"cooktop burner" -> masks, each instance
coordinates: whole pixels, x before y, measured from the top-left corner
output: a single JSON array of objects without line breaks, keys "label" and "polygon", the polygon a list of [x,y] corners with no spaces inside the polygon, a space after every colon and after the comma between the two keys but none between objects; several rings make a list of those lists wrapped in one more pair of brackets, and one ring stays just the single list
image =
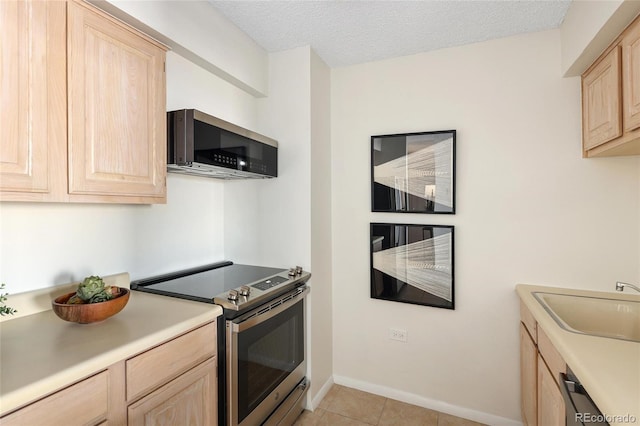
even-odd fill
[{"label": "cooktop burner", "polygon": [[210,303],[215,303],[234,311],[241,311],[270,299],[283,292],[305,283],[310,278],[310,273],[303,271],[300,267],[287,269],[238,264],[229,262],[213,264],[131,282],[131,288],[140,291]]}]

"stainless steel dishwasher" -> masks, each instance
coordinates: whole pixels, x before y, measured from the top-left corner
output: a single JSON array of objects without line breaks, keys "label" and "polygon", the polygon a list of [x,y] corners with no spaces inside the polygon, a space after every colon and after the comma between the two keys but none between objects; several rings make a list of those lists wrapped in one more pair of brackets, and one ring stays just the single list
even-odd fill
[{"label": "stainless steel dishwasher", "polygon": [[567,369],[567,374],[560,373],[560,387],[565,402],[566,418],[566,426],[608,426],[609,424],[606,420],[605,416],[601,413],[584,388],[570,369]]}]

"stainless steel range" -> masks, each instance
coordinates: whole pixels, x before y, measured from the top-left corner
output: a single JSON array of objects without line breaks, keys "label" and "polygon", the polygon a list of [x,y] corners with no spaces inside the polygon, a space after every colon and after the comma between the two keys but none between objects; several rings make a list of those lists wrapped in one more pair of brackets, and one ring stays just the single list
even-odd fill
[{"label": "stainless steel range", "polygon": [[134,290],[216,304],[223,306],[223,318],[218,323],[218,342],[219,424],[230,426],[278,425],[291,425],[302,409],[302,404],[309,385],[306,375],[305,308],[304,299],[310,290],[305,284],[312,275],[301,268],[282,269],[221,262],[135,281],[130,286]]}]

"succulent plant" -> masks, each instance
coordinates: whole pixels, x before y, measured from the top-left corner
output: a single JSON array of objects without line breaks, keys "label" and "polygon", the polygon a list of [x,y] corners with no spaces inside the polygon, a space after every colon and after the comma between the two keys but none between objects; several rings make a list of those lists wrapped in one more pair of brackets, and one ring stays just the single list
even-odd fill
[{"label": "succulent plant", "polygon": [[76,291],[76,295],[71,298],[68,303],[74,304],[75,303],[97,303],[106,301],[112,299],[114,296],[112,292],[113,288],[110,286],[106,286],[103,280],[98,276],[90,276],[85,278]]},{"label": "succulent plant", "polygon": [[[86,303],[91,303],[92,298],[101,293],[105,293],[105,284],[101,277],[97,276],[90,276],[85,278],[81,284],[78,287],[76,294],[81,299]],[[109,297],[104,300],[107,300],[111,297]]]},{"label": "succulent plant", "polygon": [[109,300],[113,298],[110,292],[103,291],[99,293],[98,293],[91,297],[91,298],[88,303],[95,303],[104,302]]}]

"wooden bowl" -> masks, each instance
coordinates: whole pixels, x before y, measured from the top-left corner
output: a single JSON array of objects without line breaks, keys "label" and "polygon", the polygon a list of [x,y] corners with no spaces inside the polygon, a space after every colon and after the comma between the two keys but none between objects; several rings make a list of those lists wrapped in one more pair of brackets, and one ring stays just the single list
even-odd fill
[{"label": "wooden bowl", "polygon": [[58,317],[66,321],[85,324],[102,321],[116,314],[122,310],[128,302],[130,295],[130,290],[123,288],[118,288],[120,294],[109,301],[87,304],[68,304],[66,303],[76,292],[66,294],[58,297],[52,301],[52,308]]}]

